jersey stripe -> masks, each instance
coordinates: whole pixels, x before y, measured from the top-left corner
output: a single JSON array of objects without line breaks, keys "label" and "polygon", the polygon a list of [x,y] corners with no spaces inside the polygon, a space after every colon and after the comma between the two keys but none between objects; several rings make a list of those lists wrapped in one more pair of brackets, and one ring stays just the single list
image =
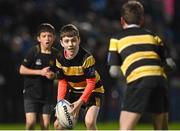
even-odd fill
[{"label": "jersey stripe", "polygon": [[130,73],[130,75],[128,75],[127,80],[128,84],[129,83],[143,77],[148,76],[162,76],[166,78],[167,78],[166,74],[164,72],[163,68],[162,68],[158,66],[142,66],[138,68],[137,68]]},{"label": "jersey stripe", "polygon": [[89,68],[89,67],[94,65],[95,64],[95,60],[94,60],[93,56],[89,56],[88,59],[87,57],[82,66],[84,68]]},{"label": "jersey stripe", "polygon": [[150,44],[157,45],[157,42],[155,38],[154,40],[154,37],[150,35],[139,35],[135,36],[128,36],[119,40],[117,43],[118,45],[117,44],[118,52],[121,53],[121,51],[130,46],[135,45],[147,43]]},{"label": "jersey stripe", "polygon": [[117,47],[118,40],[116,39],[110,39],[109,51],[117,51],[118,48]]},{"label": "jersey stripe", "polygon": [[128,56],[127,57],[124,61],[121,67],[123,74],[126,74],[126,71],[130,65],[137,61],[144,59],[159,59],[159,55],[158,57],[157,53],[151,51],[148,51],[144,52],[137,52],[132,54]]},{"label": "jersey stripe", "polygon": [[65,75],[70,76],[80,76],[84,74],[83,69],[83,67],[81,66],[76,66],[66,67],[62,66],[62,68],[64,72]]}]

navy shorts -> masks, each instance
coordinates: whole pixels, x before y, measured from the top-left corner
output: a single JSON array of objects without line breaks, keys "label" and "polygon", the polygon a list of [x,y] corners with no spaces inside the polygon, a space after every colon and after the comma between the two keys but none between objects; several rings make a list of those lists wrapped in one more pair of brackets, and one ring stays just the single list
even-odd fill
[{"label": "navy shorts", "polygon": [[24,101],[24,105],[25,113],[33,112],[33,113],[48,114],[52,114],[50,113],[54,110],[54,106],[51,104],[41,102],[33,100],[29,100],[25,99]]},{"label": "navy shorts", "polygon": [[165,78],[157,76],[149,77],[142,78],[131,83],[127,86],[127,89],[125,93],[122,105],[122,110],[128,111],[131,112],[143,113],[144,112],[155,113],[159,113],[168,112],[169,105],[168,94],[168,86],[167,81]]}]

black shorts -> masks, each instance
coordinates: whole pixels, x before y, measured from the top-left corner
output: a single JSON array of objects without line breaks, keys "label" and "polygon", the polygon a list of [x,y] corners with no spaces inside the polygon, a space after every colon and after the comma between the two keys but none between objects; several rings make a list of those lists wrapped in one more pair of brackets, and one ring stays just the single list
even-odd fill
[{"label": "black shorts", "polygon": [[[100,107],[103,103],[104,98],[104,94],[100,93],[92,93],[89,98],[86,104],[82,105],[82,108],[86,108],[86,109],[93,105]],[[67,100],[71,103],[72,103],[76,101],[80,98],[82,94],[80,93],[75,93],[69,92],[65,98]]]},{"label": "black shorts", "polygon": [[158,77],[158,76],[156,77],[148,77],[142,78],[134,82],[133,82],[127,86],[127,89],[125,93],[122,106],[122,110],[128,111],[131,112],[144,113],[142,112],[157,113],[168,112],[169,105],[168,94],[168,87],[167,80],[166,80],[162,77]]},{"label": "black shorts", "polygon": [[54,110],[54,106],[51,104],[41,102],[33,100],[29,100],[25,99],[24,101],[24,105],[25,113],[33,112],[33,113],[48,114],[52,114],[50,113]]}]

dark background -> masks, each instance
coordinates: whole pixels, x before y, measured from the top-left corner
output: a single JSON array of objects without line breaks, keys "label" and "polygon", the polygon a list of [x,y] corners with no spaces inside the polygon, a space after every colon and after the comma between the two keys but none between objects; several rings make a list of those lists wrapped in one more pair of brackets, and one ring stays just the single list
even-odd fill
[{"label": "dark background", "polygon": [[[23,88],[23,81],[22,76],[20,76],[18,72],[21,61],[29,48],[35,44],[35,38],[37,26],[44,22],[50,22],[56,29],[57,37],[55,47],[59,48],[58,40],[59,30],[63,24],[73,23],[80,29],[81,35],[81,45],[90,51],[95,56],[98,70],[104,83],[106,91],[105,96],[105,101],[100,113],[99,120],[102,121],[116,121],[119,119],[119,115],[122,94],[124,85],[121,79],[111,78],[108,73],[108,67],[106,64],[106,58],[108,49],[109,39],[121,30],[120,21],[120,9],[124,0],[0,0],[0,123],[25,122],[24,115],[22,92]],[[141,1],[145,8],[145,27],[159,35],[167,44],[171,55],[174,59],[178,67],[179,67],[180,37],[180,1],[176,0],[141,0]],[[170,87],[169,91],[170,99],[170,121],[180,121],[180,77],[179,68],[177,69],[169,75],[170,81]],[[142,118],[142,121],[147,122],[148,115]]]}]

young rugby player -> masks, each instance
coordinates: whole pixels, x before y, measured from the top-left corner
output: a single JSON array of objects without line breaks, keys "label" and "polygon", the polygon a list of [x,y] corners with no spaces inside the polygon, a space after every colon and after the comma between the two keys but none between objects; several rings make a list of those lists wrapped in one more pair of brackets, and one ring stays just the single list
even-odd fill
[{"label": "young rugby player", "polygon": [[151,32],[146,30],[141,27],[144,22],[144,9],[141,3],[137,1],[129,1],[122,6],[121,15],[121,22],[123,29],[118,35],[110,40],[109,52],[108,57],[108,63],[110,66],[110,74],[115,74],[119,71],[121,66],[122,73],[126,77],[127,87],[126,92],[125,92],[122,106],[122,110],[120,114],[120,129],[125,130],[130,130],[134,129],[141,116],[143,112],[149,112],[153,114],[154,118],[154,129],[162,130],[163,129],[168,129],[168,95],[167,78],[166,74],[164,70],[164,65],[168,64],[172,67],[175,65],[170,57],[165,54],[165,48],[164,44],[160,38],[156,35]]},{"label": "young rugby player", "polygon": [[29,130],[35,129],[35,125],[37,120],[37,115],[39,114],[41,130],[42,129],[48,130],[50,122],[50,114],[53,108],[53,79],[55,75],[54,73],[56,66],[56,58],[58,50],[57,50],[51,46],[53,45],[55,38],[55,31],[54,27],[50,24],[48,23],[44,23],[39,26],[37,34],[37,40],[39,44],[32,47],[27,54],[24,59],[21,65],[19,70],[20,74],[24,75],[24,91],[23,89],[24,97],[24,103],[26,122],[26,129]]},{"label": "young rugby player", "polygon": [[[87,51],[80,46],[80,38],[79,31],[76,26],[75,26],[71,24],[66,24],[68,25],[63,26],[60,31],[60,44],[62,45],[63,49],[60,53],[61,57],[60,55],[57,60],[56,65],[59,69],[59,72],[58,79],[59,77],[58,90],[57,98],[59,102],[59,100],[66,99],[73,104],[73,112],[72,112],[75,118],[78,118],[80,109],[81,107],[85,109],[86,110],[85,119],[85,124],[88,130],[97,130],[96,123],[100,107],[102,104],[103,96],[104,92],[104,88],[101,81],[100,77],[95,67],[95,60],[93,56]],[[55,130],[56,129],[62,129],[61,125],[58,124],[58,120],[57,119],[54,123]],[[68,93],[67,97],[64,96]]]}]

